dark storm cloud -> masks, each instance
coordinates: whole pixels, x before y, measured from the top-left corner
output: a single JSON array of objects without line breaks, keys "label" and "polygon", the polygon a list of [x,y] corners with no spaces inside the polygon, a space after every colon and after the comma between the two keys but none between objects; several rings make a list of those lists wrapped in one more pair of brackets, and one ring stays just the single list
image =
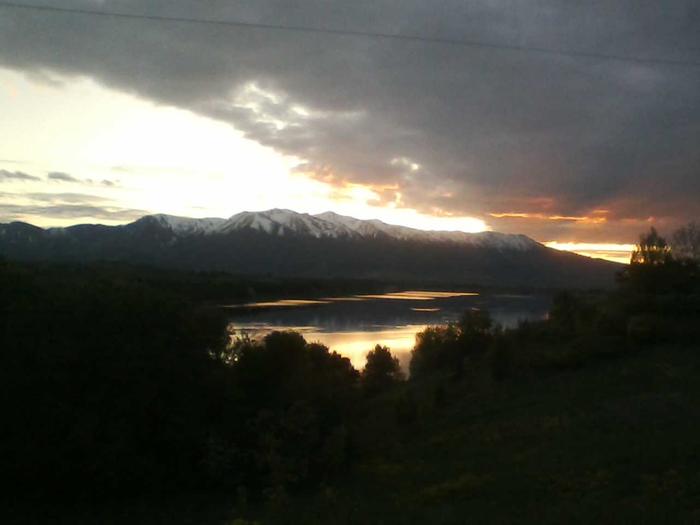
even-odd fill
[{"label": "dark storm cloud", "polygon": [[0,169],[0,182],[19,181],[39,181],[39,178],[20,171],[14,171],[14,172],[2,169]]},{"label": "dark storm cloud", "polygon": [[[676,65],[429,43],[226,27],[3,9],[0,19],[0,64],[27,72],[89,75],[106,85],[230,122],[251,138],[308,161],[299,169],[333,183],[361,183],[381,188],[381,198],[428,211],[482,216],[497,227],[527,229],[539,238],[590,232],[604,223],[548,218],[560,216],[585,217],[604,208],[607,227],[641,223],[651,217],[672,224],[700,214],[700,65]],[[206,14],[197,2],[181,0],[93,2],[64,0],[59,5],[152,14],[432,36],[515,46],[700,63],[700,11],[695,1],[496,1],[359,0],[351,3],[338,0],[207,2]],[[494,218],[493,214],[530,214],[517,220]]]}]

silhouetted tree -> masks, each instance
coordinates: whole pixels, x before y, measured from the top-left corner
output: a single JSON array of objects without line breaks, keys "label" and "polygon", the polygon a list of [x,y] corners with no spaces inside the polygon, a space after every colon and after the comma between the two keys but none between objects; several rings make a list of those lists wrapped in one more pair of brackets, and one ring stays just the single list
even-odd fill
[{"label": "silhouetted tree", "polygon": [[404,379],[398,358],[394,357],[386,346],[376,345],[374,349],[367,354],[367,359],[366,364],[361,374],[362,387],[366,394],[373,395],[386,390],[398,382]]},{"label": "silhouetted tree", "polygon": [[445,326],[429,327],[416,335],[416,343],[411,353],[410,371],[412,379],[437,371],[448,372],[458,378],[463,372],[465,358],[484,354],[488,349],[495,334],[500,329],[494,324],[489,312],[475,309],[467,311],[457,323],[452,323]]},{"label": "silhouetted tree", "polygon": [[689,260],[700,261],[700,226],[695,222],[691,222],[675,231],[672,237],[671,247],[674,258],[682,260]]},{"label": "silhouetted tree", "polygon": [[416,335],[416,342],[411,352],[411,360],[409,366],[411,379],[416,379],[434,372],[454,370],[461,365],[461,354],[459,346],[459,328],[454,324],[449,324],[445,326],[429,326]]},{"label": "silhouetted tree", "polygon": [[671,254],[671,249],[666,240],[660,236],[655,228],[651,227],[649,232],[641,235],[631,258],[631,264],[639,264],[655,266],[662,265],[668,262],[672,259]]},{"label": "silhouetted tree", "polygon": [[492,334],[494,327],[494,323],[489,312],[484,310],[473,309],[465,312],[458,323],[459,333],[458,339],[461,345],[468,351],[485,351]]},{"label": "silhouetted tree", "polygon": [[681,253],[680,257],[674,257],[674,253],[664,238],[652,227],[648,233],[640,235],[639,242],[632,256],[631,264],[618,275],[618,281],[622,286],[640,293],[646,294],[677,293],[686,294],[698,289],[698,262],[687,255],[692,252],[696,232],[695,227],[689,226],[681,229],[676,238],[676,253]]},{"label": "silhouetted tree", "polygon": [[300,484],[323,480],[330,473],[336,471],[346,459],[347,439],[346,429],[358,405],[358,373],[347,359],[317,343],[307,343],[301,334],[291,331],[269,333],[262,341],[241,340],[236,343],[231,367],[236,391],[235,414],[219,432],[218,442],[229,442],[229,448],[240,451],[237,462],[230,465],[231,475],[241,474],[246,485],[254,488],[277,491]]}]

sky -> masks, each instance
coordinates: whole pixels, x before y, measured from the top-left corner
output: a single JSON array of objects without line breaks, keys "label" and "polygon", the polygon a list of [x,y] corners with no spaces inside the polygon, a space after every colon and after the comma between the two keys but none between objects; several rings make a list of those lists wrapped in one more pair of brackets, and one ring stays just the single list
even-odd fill
[{"label": "sky", "polygon": [[[42,226],[95,222],[118,225],[149,213],[227,217],[241,211],[278,207],[313,213],[328,211],[428,229],[524,233],[553,247],[624,260],[639,234],[653,225],[665,233],[700,216],[700,5],[695,0],[611,0],[586,2],[539,0],[354,0],[151,0],[39,0],[19,4],[74,9],[83,13],[0,7],[0,222],[23,220]],[[151,18],[95,16],[84,11],[114,12]],[[238,25],[187,22],[183,19],[234,22]]]}]

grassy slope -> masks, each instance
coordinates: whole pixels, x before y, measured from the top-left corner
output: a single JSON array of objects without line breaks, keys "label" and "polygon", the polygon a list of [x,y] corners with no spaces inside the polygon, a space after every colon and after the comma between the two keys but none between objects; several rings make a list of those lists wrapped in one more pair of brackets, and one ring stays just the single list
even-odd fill
[{"label": "grassy slope", "polygon": [[632,355],[592,363],[581,369],[522,378],[502,383],[456,384],[447,389],[445,405],[432,409],[430,395],[420,400],[419,422],[401,429],[394,424],[391,401],[382,404],[370,425],[377,450],[376,459],[361,464],[348,483],[304,500],[296,501],[280,513],[270,513],[262,522],[299,523],[658,523],[700,523],[700,359],[695,348],[654,348]]},{"label": "grassy slope", "polygon": [[[170,501],[122,504],[100,509],[56,509],[35,513],[35,522],[70,523],[228,524],[277,523],[302,524],[349,524],[568,523],[699,523],[700,517],[700,357],[697,347],[655,347],[619,357],[595,361],[575,370],[538,373],[497,383],[481,372],[461,382],[437,381],[412,387],[417,413],[414,423],[397,424],[396,405],[410,387],[379,400],[368,417],[361,447],[373,451],[343,480],[315,493],[284,498],[263,508],[237,509],[236,496],[176,498]],[[443,384],[443,400],[436,403],[437,384]],[[4,516],[8,523],[27,523],[25,511],[24,520]]]}]

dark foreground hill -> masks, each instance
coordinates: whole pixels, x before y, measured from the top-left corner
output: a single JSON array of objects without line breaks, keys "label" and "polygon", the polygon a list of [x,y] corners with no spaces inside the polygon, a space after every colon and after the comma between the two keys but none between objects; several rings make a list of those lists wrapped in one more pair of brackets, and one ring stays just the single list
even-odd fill
[{"label": "dark foreground hill", "polygon": [[463,284],[546,287],[605,287],[611,285],[619,265],[550,249],[524,236],[494,233],[470,234],[450,232],[426,232],[387,225],[378,221],[364,221],[328,214],[313,216],[280,210],[253,214],[240,214],[229,219],[182,219],[165,216],[148,216],[125,226],[79,225],[66,228],[43,229],[20,222],[0,225],[0,254],[12,260],[66,262],[117,261],[186,270],[223,271],[246,275],[313,278],[341,278],[409,281],[436,284]]}]

